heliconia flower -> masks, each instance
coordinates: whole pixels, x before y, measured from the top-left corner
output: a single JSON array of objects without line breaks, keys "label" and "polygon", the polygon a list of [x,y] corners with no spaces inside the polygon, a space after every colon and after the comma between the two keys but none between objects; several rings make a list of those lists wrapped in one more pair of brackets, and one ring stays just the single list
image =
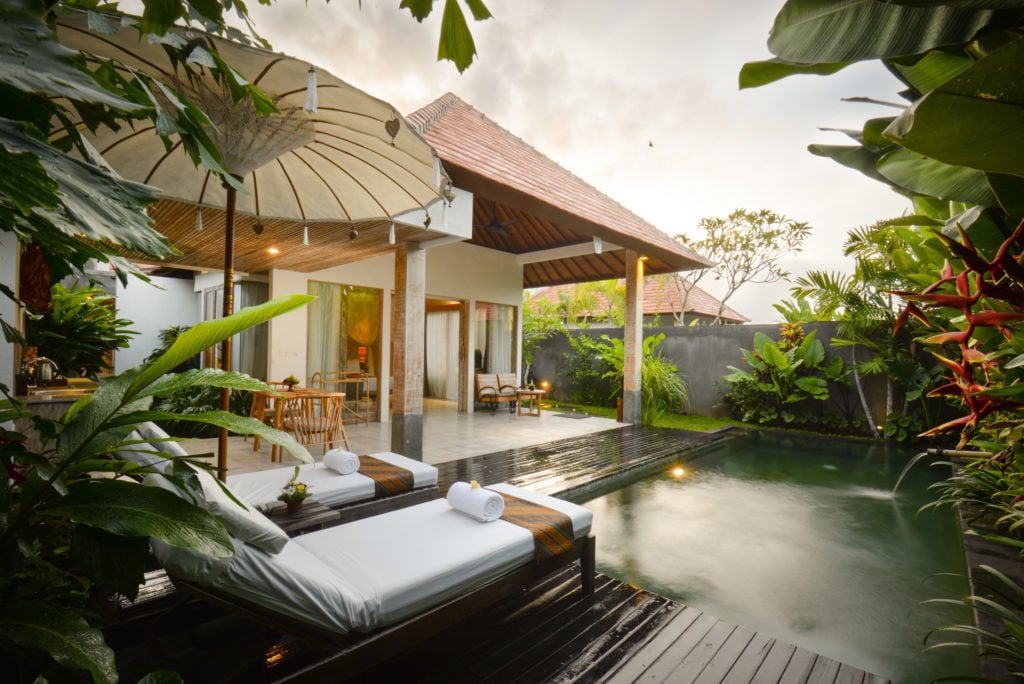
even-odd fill
[{"label": "heliconia flower", "polygon": [[966,392],[965,388],[954,382],[951,382],[936,388],[930,391],[927,396],[930,398],[932,397],[949,396],[961,396]]},{"label": "heliconia flower", "polygon": [[989,361],[990,357],[986,354],[975,348],[966,348],[962,350],[962,357],[965,363],[983,363]]},{"label": "heliconia flower", "polygon": [[942,306],[960,309],[963,310],[973,305],[980,297],[980,293],[970,296],[966,296],[936,293],[930,294],[923,294],[916,297],[916,299]]},{"label": "heliconia flower", "polygon": [[933,356],[942,364],[952,371],[956,376],[967,379],[971,379],[973,377],[971,373],[966,370],[965,367],[955,361],[942,356],[933,352]]},{"label": "heliconia flower", "polygon": [[942,333],[930,336],[921,340],[922,343],[929,344],[965,344],[970,338],[970,329],[962,331],[955,331]]},{"label": "heliconia flower", "polygon": [[969,239],[961,228],[960,232],[962,243],[953,238],[939,233],[936,235],[956,257],[963,261],[970,270],[981,272],[987,272],[992,266],[981,257],[977,253]]},{"label": "heliconia flower", "polygon": [[933,428],[920,435],[921,437],[933,436],[970,426],[975,426],[977,421],[977,417],[973,415],[966,415],[953,420]]},{"label": "heliconia flower", "polygon": [[955,281],[956,283],[956,289],[958,294],[964,297],[970,297],[970,288],[968,282],[968,271],[964,271],[958,275]]},{"label": "heliconia flower", "polygon": [[1024,312],[1011,312],[989,311],[991,310],[974,313],[967,313],[966,318],[970,324],[982,326],[995,326],[1017,321],[1024,321]]},{"label": "heliconia flower", "polygon": [[950,280],[954,278],[954,272],[951,264],[948,259],[944,261],[944,265],[941,271],[940,275],[943,281]]}]

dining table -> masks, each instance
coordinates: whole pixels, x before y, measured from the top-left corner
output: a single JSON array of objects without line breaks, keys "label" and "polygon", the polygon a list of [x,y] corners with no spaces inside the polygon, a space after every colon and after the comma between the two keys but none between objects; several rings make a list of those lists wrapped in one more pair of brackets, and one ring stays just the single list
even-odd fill
[{"label": "dining table", "polygon": [[[253,404],[250,415],[257,417],[271,416],[270,425],[278,430],[287,431],[287,418],[302,409],[300,407],[310,404],[309,400],[323,399],[332,397],[343,403],[346,393],[320,388],[311,388],[294,386],[286,390],[255,390],[251,392]],[[281,447],[273,445],[271,451],[271,462],[281,460]],[[256,435],[253,441],[253,450],[258,451],[261,445],[260,437]],[[347,441],[343,425],[339,425],[339,430],[345,442]]]}]

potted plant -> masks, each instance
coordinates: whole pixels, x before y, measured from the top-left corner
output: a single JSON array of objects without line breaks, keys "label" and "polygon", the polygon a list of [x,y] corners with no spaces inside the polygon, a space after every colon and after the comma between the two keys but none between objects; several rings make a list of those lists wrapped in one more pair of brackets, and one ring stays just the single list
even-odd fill
[{"label": "potted plant", "polygon": [[286,504],[288,513],[294,513],[302,509],[304,500],[310,496],[309,487],[304,483],[298,481],[300,470],[300,466],[296,464],[293,475],[283,488],[282,492],[277,498]]},{"label": "potted plant", "polygon": [[289,391],[292,391],[296,385],[298,385],[300,381],[294,374],[291,374],[283,380],[283,383],[287,385]]}]

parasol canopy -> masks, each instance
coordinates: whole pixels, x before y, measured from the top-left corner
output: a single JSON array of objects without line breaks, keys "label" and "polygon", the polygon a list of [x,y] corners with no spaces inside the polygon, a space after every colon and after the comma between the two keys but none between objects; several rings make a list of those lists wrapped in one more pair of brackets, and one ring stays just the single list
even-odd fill
[{"label": "parasol canopy", "polygon": [[[86,13],[78,13],[59,19],[57,31],[59,40],[69,47],[114,60],[143,73],[180,92],[201,107],[214,124],[207,131],[223,155],[222,168],[241,179],[244,190],[238,193],[236,212],[259,217],[300,221],[358,221],[388,218],[429,205],[439,198],[445,180],[435,151],[389,104],[306,62],[183,27],[171,28],[172,35],[192,46],[188,68],[201,77],[185,78],[161,43],[149,42],[135,26],[93,18],[92,25],[109,27],[110,35],[91,29]],[[121,176],[157,187],[162,197],[220,210],[227,206],[227,192],[217,177],[206,169],[197,169],[178,141],[169,152],[151,122],[84,135]],[[249,100],[234,101],[224,85],[209,74],[209,48],[213,48],[227,64],[267,95],[281,113],[260,117]],[[315,94],[315,112],[307,111],[311,91]]]},{"label": "parasol canopy", "polygon": [[[57,38],[68,47],[117,62],[121,70],[141,72],[154,80],[153,94],[171,112],[179,92],[202,109],[210,120],[207,133],[222,154],[221,168],[243,184],[241,192],[207,168],[197,168],[179,140],[168,149],[158,131],[161,119],[114,131],[104,128],[90,134],[81,121],[73,123],[115,171],[124,177],[156,187],[162,198],[197,205],[196,229],[202,229],[202,206],[224,210],[224,317],[233,313],[234,234],[236,212],[269,219],[293,220],[303,224],[308,243],[308,223],[389,219],[436,202],[448,185],[435,150],[404,121],[394,107],[301,60],[214,36],[192,28],[174,27],[157,42],[142,34],[129,17],[79,12],[57,21]],[[271,100],[278,112],[261,116],[251,94],[238,100],[211,69],[220,67],[214,54]],[[227,477],[227,430],[221,430],[218,463],[222,479]],[[221,367],[231,369],[231,338],[222,342]],[[179,62],[163,44],[185,49],[185,62]],[[221,391],[221,409],[229,409],[229,390]]]}]

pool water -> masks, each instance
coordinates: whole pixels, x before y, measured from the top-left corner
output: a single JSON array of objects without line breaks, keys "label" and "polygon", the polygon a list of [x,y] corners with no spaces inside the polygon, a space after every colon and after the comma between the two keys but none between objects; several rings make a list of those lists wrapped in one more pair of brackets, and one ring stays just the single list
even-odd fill
[{"label": "pool water", "polygon": [[[652,475],[585,503],[594,513],[598,568],[604,573],[684,603],[718,617],[865,670],[902,682],[924,682],[941,675],[976,675],[977,661],[967,648],[920,652],[928,630],[945,625],[971,622],[971,612],[955,606],[921,605],[926,599],[969,595],[961,539],[954,514],[949,510],[916,512],[932,498],[927,485],[944,478],[940,470],[920,463],[907,474],[894,498],[891,489],[913,452],[850,441],[784,437],[766,433],[727,440]],[[957,573],[959,577],[936,577],[936,573]],[[672,466],[681,466],[685,473],[673,475]]]}]

